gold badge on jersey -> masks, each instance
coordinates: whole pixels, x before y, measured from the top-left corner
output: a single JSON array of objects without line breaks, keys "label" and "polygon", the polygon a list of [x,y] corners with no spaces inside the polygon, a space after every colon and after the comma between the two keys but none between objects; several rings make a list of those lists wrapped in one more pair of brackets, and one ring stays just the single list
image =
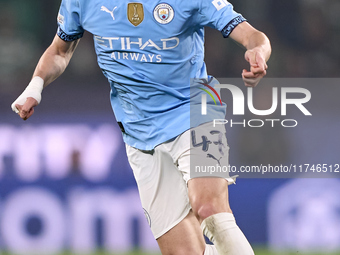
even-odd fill
[{"label": "gold badge on jersey", "polygon": [[129,2],[127,11],[128,19],[134,26],[138,26],[143,20],[144,18],[144,14],[143,5],[140,3],[130,3]]}]

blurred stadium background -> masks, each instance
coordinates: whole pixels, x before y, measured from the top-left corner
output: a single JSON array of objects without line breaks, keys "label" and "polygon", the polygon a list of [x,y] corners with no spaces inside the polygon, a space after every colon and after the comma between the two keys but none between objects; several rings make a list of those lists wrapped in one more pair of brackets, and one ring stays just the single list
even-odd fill
[{"label": "blurred stadium background", "polygon": [[[98,250],[106,251],[98,254],[158,254],[159,251],[146,222],[139,200],[135,182],[126,158],[120,132],[115,122],[109,100],[109,85],[97,66],[91,35],[85,34],[65,74],[45,90],[42,102],[32,119],[26,122],[21,121],[10,109],[10,105],[27,85],[38,59],[55,35],[59,0],[0,0],[0,254],[93,254]],[[308,106],[313,114],[312,118],[300,120],[302,124],[294,129],[268,128],[257,129],[235,128],[228,130],[228,137],[231,149],[231,165],[286,164],[339,164],[340,141],[339,136],[339,103],[340,37],[340,2],[336,0],[288,0],[282,1],[260,0],[230,1],[252,24],[267,34],[272,41],[273,55],[269,62],[268,78],[313,78],[312,99]],[[256,254],[339,254],[340,246],[340,179],[258,179],[239,179],[237,185],[230,188],[231,205],[239,225],[252,244],[258,248]],[[217,77],[231,78],[239,77],[242,69],[248,67],[243,58],[243,50],[232,41],[223,39],[219,32],[206,29],[206,59],[209,73]]]}]

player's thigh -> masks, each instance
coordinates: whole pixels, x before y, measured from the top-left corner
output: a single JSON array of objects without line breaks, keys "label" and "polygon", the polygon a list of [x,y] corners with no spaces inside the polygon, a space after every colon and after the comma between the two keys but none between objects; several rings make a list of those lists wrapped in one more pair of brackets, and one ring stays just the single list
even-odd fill
[{"label": "player's thigh", "polygon": [[179,169],[183,175],[183,179],[187,182],[192,179],[204,177],[219,177],[227,180],[228,185],[234,184],[237,176],[230,176],[229,170],[229,148],[227,140],[225,127],[221,125],[214,127],[213,122],[208,122],[187,131],[178,137],[174,142],[172,151],[179,153],[173,153],[173,157],[176,161]]},{"label": "player's thigh", "polygon": [[187,145],[188,149],[183,152],[178,159],[178,166],[188,184],[188,190],[190,202],[193,210],[200,220],[213,214],[223,212],[231,212],[228,200],[228,185],[236,182],[234,177],[230,177],[229,172],[229,148],[226,137],[226,132],[225,127],[221,125],[214,127],[212,121],[196,127],[181,135],[180,140],[176,143],[182,146]]},{"label": "player's thigh", "polygon": [[164,149],[162,146],[157,146],[153,152],[144,152],[126,145],[126,148],[129,162],[133,170],[134,176],[137,184],[142,205],[155,239],[157,239],[181,222],[188,214],[191,208],[189,201],[186,182],[183,180],[182,175],[178,170],[171,157]]},{"label": "player's thigh", "polygon": [[205,248],[205,241],[199,223],[191,210],[187,216],[187,217],[169,231],[157,239],[160,248],[163,255],[203,255]]}]

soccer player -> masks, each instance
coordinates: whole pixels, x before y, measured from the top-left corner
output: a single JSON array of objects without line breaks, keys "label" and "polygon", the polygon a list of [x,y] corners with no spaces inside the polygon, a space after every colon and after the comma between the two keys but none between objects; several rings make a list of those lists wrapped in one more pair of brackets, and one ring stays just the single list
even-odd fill
[{"label": "soccer player", "polygon": [[[228,165],[228,147],[223,128],[213,130],[209,117],[191,118],[190,107],[204,93],[195,82],[190,84],[193,79],[202,79],[204,84],[213,88],[216,81],[207,75],[204,59],[204,26],[209,26],[221,31],[223,36],[231,38],[246,48],[245,59],[250,63],[250,71],[243,70],[242,76],[246,86],[255,87],[262,77],[266,75],[267,63],[271,53],[271,47],[268,38],[249,24],[243,16],[233,10],[233,6],[227,0],[139,0],[135,1],[121,0],[63,0],[58,15],[58,28],[56,36],[39,61],[29,85],[12,105],[12,109],[25,121],[34,113],[34,107],[40,103],[42,90],[64,72],[85,30],[93,34],[99,65],[111,86],[111,103],[126,144],[127,155],[137,183],[143,207],[153,233],[159,244],[162,254],[189,255],[215,254],[242,255],[253,255],[253,250],[236,223],[228,202],[228,185],[234,183],[234,178],[206,178],[190,178],[190,164],[201,158],[209,164],[220,164]],[[208,107],[214,115],[224,119],[225,105],[214,105],[209,102]],[[213,242],[213,246],[205,244],[203,233]]]}]

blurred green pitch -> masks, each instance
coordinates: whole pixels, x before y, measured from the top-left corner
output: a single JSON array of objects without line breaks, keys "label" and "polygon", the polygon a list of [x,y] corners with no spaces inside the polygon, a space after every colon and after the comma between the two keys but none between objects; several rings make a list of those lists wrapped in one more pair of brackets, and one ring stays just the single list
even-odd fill
[{"label": "blurred green pitch", "polygon": [[[298,251],[285,252],[279,253],[273,253],[268,250],[269,249],[261,248],[256,248],[258,249],[254,249],[255,253],[255,255],[340,255],[340,252],[334,253],[302,253]],[[88,254],[91,255],[162,255],[159,253],[144,253],[136,251],[134,252],[127,253],[121,254],[115,254],[102,252],[98,252],[94,254]],[[61,255],[73,255],[75,254],[69,253],[65,253]]]},{"label": "blurred green pitch", "polygon": [[[284,252],[276,253],[270,252],[268,249],[264,248],[255,248],[254,251],[255,251],[255,255],[340,255],[340,250],[339,252],[331,253],[324,253],[320,252],[316,253],[304,253],[297,251]],[[98,251],[98,252],[90,254],[74,254],[70,252],[66,252],[59,255],[162,255],[159,253],[145,253],[137,251],[133,251],[128,253],[111,253]],[[1,252],[0,254],[3,255],[15,255],[7,252]]]}]

